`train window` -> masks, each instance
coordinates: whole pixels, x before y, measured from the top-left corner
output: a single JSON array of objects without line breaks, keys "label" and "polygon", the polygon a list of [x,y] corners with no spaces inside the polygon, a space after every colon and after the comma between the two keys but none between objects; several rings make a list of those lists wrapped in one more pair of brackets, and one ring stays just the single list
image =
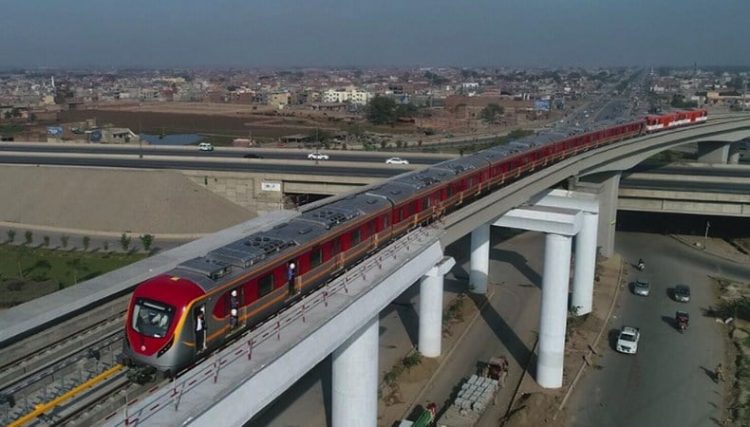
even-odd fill
[{"label": "train window", "polygon": [[141,334],[150,337],[161,338],[166,336],[174,311],[173,307],[160,303],[139,298],[136,302],[133,308],[132,321],[132,328]]},{"label": "train window", "polygon": [[451,185],[450,184],[447,188],[447,197],[452,197],[454,193],[453,186]]},{"label": "train window", "polygon": [[375,220],[368,222],[368,236],[371,236],[375,234],[376,227]]},{"label": "train window", "polygon": [[431,205],[431,200],[429,196],[423,199],[423,209],[426,209],[430,207]]},{"label": "train window", "polygon": [[322,264],[323,252],[321,247],[317,247],[312,250],[310,257],[311,267],[314,268]]},{"label": "train window", "polygon": [[333,239],[332,242],[332,256],[337,254],[341,252],[341,245],[340,238],[336,237],[338,238]]},{"label": "train window", "polygon": [[274,284],[274,277],[273,272],[261,278],[258,282],[259,284],[259,297],[262,297],[268,294],[273,290]]},{"label": "train window", "polygon": [[357,228],[358,229],[353,230],[351,234],[351,245],[353,246],[358,244],[361,240],[361,234],[359,229]]}]

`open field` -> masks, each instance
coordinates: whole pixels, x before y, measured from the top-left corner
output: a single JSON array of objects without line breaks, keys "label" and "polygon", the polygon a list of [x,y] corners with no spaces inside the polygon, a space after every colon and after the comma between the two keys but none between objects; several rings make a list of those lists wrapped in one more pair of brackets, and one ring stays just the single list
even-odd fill
[{"label": "open field", "polygon": [[144,258],[146,254],[136,253],[122,254],[124,253],[86,252],[11,245],[0,245],[0,307],[9,307],[45,295],[127,265]]}]

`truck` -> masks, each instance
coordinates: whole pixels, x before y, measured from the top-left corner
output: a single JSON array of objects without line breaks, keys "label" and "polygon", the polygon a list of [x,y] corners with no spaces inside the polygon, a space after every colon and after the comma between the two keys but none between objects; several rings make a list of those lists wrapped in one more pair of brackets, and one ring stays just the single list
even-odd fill
[{"label": "truck", "polygon": [[435,424],[438,427],[473,427],[478,423],[483,413],[490,404],[495,404],[498,392],[504,385],[508,372],[508,359],[504,356],[490,358],[488,362],[479,364],[478,373],[471,376],[462,383],[459,393]]}]

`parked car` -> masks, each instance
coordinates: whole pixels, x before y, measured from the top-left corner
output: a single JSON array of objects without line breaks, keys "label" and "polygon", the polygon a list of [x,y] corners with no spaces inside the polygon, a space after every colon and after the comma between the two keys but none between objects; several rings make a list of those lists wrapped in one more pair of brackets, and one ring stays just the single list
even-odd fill
[{"label": "parked car", "polygon": [[214,149],[213,145],[210,143],[206,142],[202,142],[198,144],[198,146],[200,151],[213,151]]},{"label": "parked car", "polygon": [[261,155],[253,153],[248,153],[243,156],[244,158],[257,159],[262,159],[265,158]]},{"label": "parked car", "polygon": [[384,162],[387,164],[407,165],[409,164],[408,160],[397,157],[393,157],[388,159]]},{"label": "parked car", "polygon": [[636,279],[633,284],[633,291],[635,295],[644,296],[648,296],[650,292],[650,284],[647,280],[641,279]]},{"label": "parked car", "polygon": [[640,335],[639,329],[634,327],[627,326],[623,326],[620,331],[618,337],[616,347],[616,351],[627,354],[636,354]]},{"label": "parked car", "polygon": [[316,153],[309,153],[307,157],[308,159],[313,160],[329,160],[329,156],[326,154],[320,153],[314,152]]},{"label": "parked car", "polygon": [[686,285],[679,284],[675,287],[673,291],[673,296],[675,301],[682,302],[690,302],[690,288]]}]

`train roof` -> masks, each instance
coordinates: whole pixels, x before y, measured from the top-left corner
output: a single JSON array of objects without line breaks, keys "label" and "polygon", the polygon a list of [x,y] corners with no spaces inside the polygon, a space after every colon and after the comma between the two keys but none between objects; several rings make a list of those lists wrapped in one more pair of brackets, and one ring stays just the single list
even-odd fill
[{"label": "train roof", "polygon": [[411,197],[411,196],[419,190],[415,185],[396,181],[386,181],[385,183],[370,190],[366,194],[385,198],[396,204]]},{"label": "train roof", "polygon": [[320,225],[328,229],[352,220],[361,215],[377,212],[389,206],[389,202],[381,197],[365,193],[358,193],[306,212],[293,221],[305,221]]},{"label": "train roof", "polygon": [[402,175],[394,179],[393,182],[397,182],[402,184],[409,185],[418,190],[432,186],[443,181],[455,175],[450,172],[440,168],[431,167],[419,171]]},{"label": "train roof", "polygon": [[450,171],[457,176],[483,167],[488,166],[488,161],[484,157],[473,154],[471,155],[462,157],[442,162],[435,165],[430,169],[444,169]]}]

